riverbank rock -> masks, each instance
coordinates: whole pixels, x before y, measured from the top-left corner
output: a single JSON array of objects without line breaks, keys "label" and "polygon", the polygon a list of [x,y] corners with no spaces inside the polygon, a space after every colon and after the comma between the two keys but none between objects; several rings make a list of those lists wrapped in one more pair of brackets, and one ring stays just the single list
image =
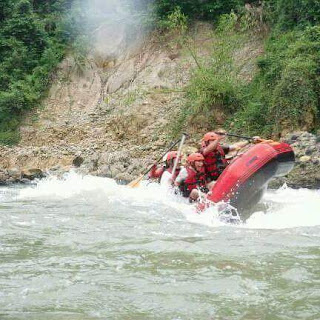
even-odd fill
[{"label": "riverbank rock", "polygon": [[289,186],[295,188],[303,188],[320,189],[320,134],[314,134],[306,132],[293,132],[295,133],[287,134],[283,139],[283,141],[291,145],[295,153],[296,159],[294,169],[285,177],[277,179],[271,182],[269,186],[272,188],[277,188],[285,183]]},{"label": "riverbank rock", "polygon": [[37,168],[33,168],[29,169],[23,169],[21,172],[21,178],[24,179],[33,180],[37,178],[42,178],[46,176],[42,171],[41,169]]},{"label": "riverbank rock", "polygon": [[15,168],[12,168],[8,169],[4,169],[0,170],[0,185],[3,185],[13,183],[24,183],[29,182],[35,179],[40,179],[45,177],[46,175],[41,169],[37,168],[30,168],[26,169],[26,168],[19,170],[21,169]]}]

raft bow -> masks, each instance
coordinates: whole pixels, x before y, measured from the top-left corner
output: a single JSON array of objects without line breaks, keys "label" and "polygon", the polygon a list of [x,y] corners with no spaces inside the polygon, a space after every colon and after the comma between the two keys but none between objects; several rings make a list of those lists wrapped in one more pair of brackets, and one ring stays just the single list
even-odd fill
[{"label": "raft bow", "polygon": [[214,203],[226,202],[237,209],[242,219],[245,220],[249,217],[250,211],[261,199],[268,186],[268,184],[272,179],[286,175],[291,171],[294,165],[295,158],[293,150],[288,144],[280,142],[276,142],[268,140],[253,146],[244,153],[236,157],[227,167],[220,176],[208,195],[206,199]]}]

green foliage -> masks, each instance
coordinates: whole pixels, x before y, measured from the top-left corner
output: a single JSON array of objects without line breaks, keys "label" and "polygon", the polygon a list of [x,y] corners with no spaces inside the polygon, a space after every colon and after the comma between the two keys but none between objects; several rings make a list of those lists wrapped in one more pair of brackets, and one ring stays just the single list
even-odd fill
[{"label": "green foliage", "polygon": [[242,106],[242,89],[244,85],[242,81],[237,76],[240,68],[235,65],[233,56],[235,52],[246,41],[246,35],[240,32],[236,32],[235,29],[238,22],[238,17],[233,12],[229,14],[221,16],[213,39],[213,45],[210,58],[201,59],[191,50],[192,45],[188,46],[197,66],[193,71],[190,82],[186,87],[186,94],[187,102],[175,123],[174,128],[182,128],[184,123],[191,125],[201,121],[202,127],[212,127],[216,122],[216,118],[223,114],[225,118],[230,116]]},{"label": "green foliage", "polygon": [[177,31],[182,34],[187,30],[187,16],[181,12],[181,8],[179,7],[175,7],[173,11],[167,15],[164,19],[162,19],[158,22],[158,26],[162,29],[166,30],[167,31]]},{"label": "green foliage", "polygon": [[265,3],[266,9],[265,11],[268,18],[276,29],[283,30],[290,30],[298,27],[299,29],[309,26],[316,25],[320,23],[320,2],[317,0],[266,0]]},{"label": "green foliage", "polygon": [[19,124],[18,120],[14,118],[10,118],[9,114],[6,120],[6,121],[2,127],[0,133],[0,142],[1,144],[10,145],[16,144],[19,140],[19,133],[17,129]]},{"label": "green foliage", "polygon": [[[226,117],[224,126],[243,133],[269,135],[277,135],[286,130],[293,130],[301,128],[312,130],[319,124],[320,100],[320,41],[319,10],[320,2],[311,0],[272,0],[263,2],[263,16],[256,17],[243,10],[221,15],[216,29],[217,41],[210,61],[198,65],[187,88],[187,104],[183,109],[176,124],[180,125],[192,122],[192,118],[200,119],[204,127],[210,122],[212,128],[217,118],[216,111],[220,110]],[[257,60],[259,71],[251,83],[247,84],[240,81],[237,76],[238,71],[232,59],[235,48],[242,46],[243,32],[250,34],[251,30],[262,31],[259,27],[262,19],[268,19],[273,29],[266,43],[264,56]]]},{"label": "green foliage", "polygon": [[[320,62],[320,26],[308,27],[304,30],[295,30],[280,34],[276,37],[271,37],[267,43],[265,56],[258,61],[260,71],[252,83],[246,88],[248,97],[246,104],[235,116],[237,128],[245,127],[249,133],[257,133],[259,127],[264,129],[268,134],[276,134],[280,133],[284,130],[292,130],[304,127],[310,130],[314,129],[317,124],[317,118],[320,111],[319,91],[320,85],[320,74],[319,70]],[[257,112],[253,111],[253,105],[257,106]],[[258,110],[264,113],[263,117],[259,114]]]},{"label": "green foliage", "polygon": [[72,46],[72,50],[76,68],[79,75],[83,74],[87,60],[87,56],[88,52],[89,44],[88,40],[86,36],[80,36],[73,42]]},{"label": "green foliage", "polygon": [[8,131],[0,131],[0,143],[4,145],[13,145],[19,142],[20,137],[18,132],[17,129],[19,127],[15,126],[11,126],[12,129]]},{"label": "green foliage", "polygon": [[232,10],[234,10],[241,6],[243,6],[246,1],[242,0],[183,0],[156,0],[155,2],[157,15],[161,18],[164,18],[170,14],[175,11],[176,6],[180,8],[183,14],[191,19],[196,19],[209,20],[213,21],[217,19],[221,14],[228,13]]},{"label": "green foliage", "polygon": [[260,102],[256,102],[248,101],[244,108],[237,112],[235,116],[229,119],[227,127],[231,127],[233,130],[252,135],[260,135],[264,136],[270,134],[269,120],[267,111],[264,105]]},{"label": "green foliage", "polygon": [[31,108],[39,102],[50,82],[50,75],[63,56],[68,40],[61,37],[61,33],[64,28],[63,23],[65,20],[62,13],[71,2],[70,0],[53,0],[49,1],[45,0],[2,0],[0,7],[0,143],[10,144],[16,142],[18,138],[17,130],[20,116],[27,110]]},{"label": "green foliage", "polygon": [[233,11],[229,14],[224,14],[220,16],[216,30],[219,33],[217,34],[222,34],[224,35],[228,33],[232,33],[235,31],[237,23],[238,17]]},{"label": "green foliage", "polygon": [[226,113],[231,113],[236,109],[239,102],[239,82],[236,77],[237,69],[234,64],[232,56],[239,42],[239,38],[237,39],[231,36],[229,37],[224,37],[225,33],[223,33],[216,40],[214,45],[209,63],[200,65],[195,70],[191,80],[187,88],[187,97],[189,101],[189,106],[190,114],[194,115],[200,112],[207,112],[211,113],[215,110],[222,111]]}]

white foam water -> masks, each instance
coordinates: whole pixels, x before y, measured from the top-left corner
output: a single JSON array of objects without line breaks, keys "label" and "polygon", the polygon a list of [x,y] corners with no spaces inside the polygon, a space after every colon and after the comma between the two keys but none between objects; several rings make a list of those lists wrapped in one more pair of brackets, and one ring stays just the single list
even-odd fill
[{"label": "white foam water", "polygon": [[0,266],[0,318],[6,320],[44,319],[129,319],[148,318],[195,319],[263,319],[267,313],[271,320],[285,317],[289,319],[318,319],[320,314],[318,286],[319,282],[320,226],[319,211],[320,199],[319,191],[301,189],[295,190],[285,187],[275,191],[268,191],[263,200],[262,211],[255,212],[245,223],[231,224],[221,219],[219,204],[210,208],[199,214],[187,200],[153,183],[143,182],[138,189],[118,184],[111,179],[80,175],[74,172],[70,172],[60,178],[49,177],[29,185],[16,185],[0,188],[0,251],[1,255]]},{"label": "white foam water", "polygon": [[[229,224],[219,216],[218,206],[211,207],[200,214],[196,212],[194,205],[190,205],[186,200],[170,191],[163,189],[159,184],[144,182],[137,188],[130,188],[126,186],[117,184],[114,180],[107,178],[96,177],[88,175],[84,177],[72,171],[60,178],[53,176],[47,178],[36,182],[33,186],[20,190],[18,197],[20,200],[27,199],[65,199],[78,196],[86,196],[89,192],[91,199],[92,197],[100,202],[102,198],[112,202],[116,201],[145,206],[152,205],[167,206],[184,215],[189,222],[202,224],[212,227],[219,227]],[[320,190],[296,189],[292,189],[285,186],[275,191],[270,190],[265,195],[262,201],[266,206],[267,210],[254,212],[248,220],[244,223],[234,225],[234,227],[257,229],[279,229],[312,226],[320,225]]]},{"label": "white foam water", "polygon": [[245,226],[249,228],[281,229],[285,228],[306,227],[316,226],[320,225],[320,190],[296,189],[292,189],[285,186],[275,191],[271,191],[267,192],[263,201],[269,206],[266,212],[261,212],[261,211],[253,213],[246,223]]}]

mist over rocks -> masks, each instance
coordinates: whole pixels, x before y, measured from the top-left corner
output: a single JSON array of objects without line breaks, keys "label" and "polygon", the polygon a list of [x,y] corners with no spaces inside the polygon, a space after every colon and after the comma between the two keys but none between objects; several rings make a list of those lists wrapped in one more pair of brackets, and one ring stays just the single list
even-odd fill
[{"label": "mist over rocks", "polygon": [[154,1],[149,1],[149,6],[146,1],[138,0],[83,0],[75,5],[82,7],[82,13],[81,21],[85,23],[79,23],[79,27],[90,46],[96,58],[105,61],[112,61],[113,63],[127,53],[128,48],[132,49],[139,47],[144,40],[149,31],[145,24],[141,21],[151,14],[151,3]]}]

